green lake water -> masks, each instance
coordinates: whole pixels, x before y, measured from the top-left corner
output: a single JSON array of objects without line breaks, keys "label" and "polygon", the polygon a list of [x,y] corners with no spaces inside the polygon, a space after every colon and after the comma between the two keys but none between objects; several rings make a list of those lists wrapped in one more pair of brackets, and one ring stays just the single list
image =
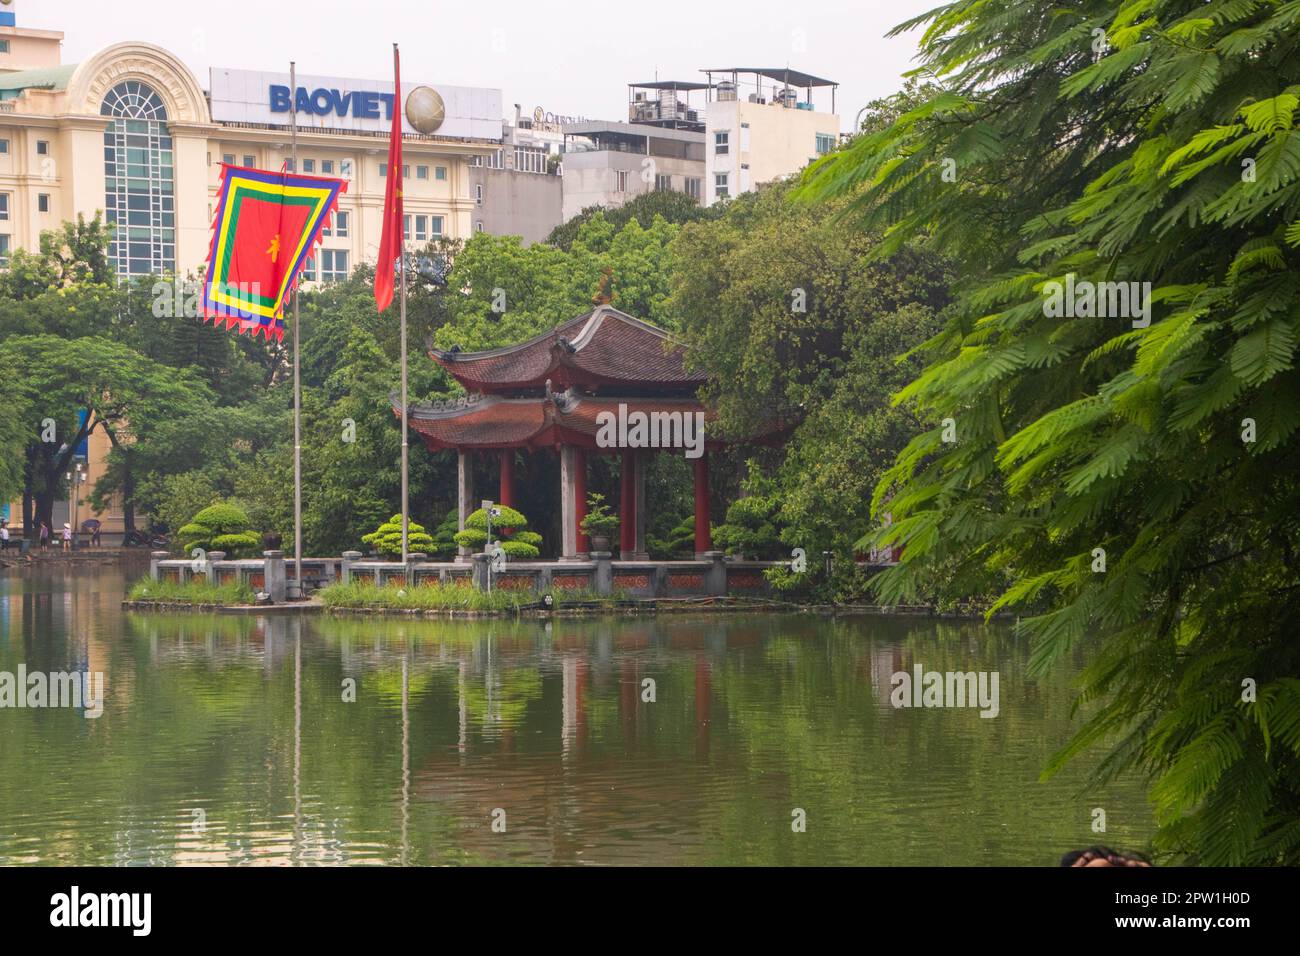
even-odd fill
[{"label": "green lake water", "polygon": [[[1077,726],[1071,684],[1087,648],[1046,679],[1027,676],[1027,649],[1003,626],[926,619],[775,614],[471,621],[126,613],[119,606],[128,580],[120,570],[55,568],[0,572],[0,673],[86,671],[104,674],[103,714],[93,720],[70,708],[0,708],[0,864],[680,864],[1053,865],[1063,851],[1097,842],[1140,848],[1154,826],[1140,780],[1087,789],[1085,760],[1044,784],[1038,772]],[[920,664],[927,670],[998,672],[999,714],[981,719],[977,708],[894,708],[890,676]],[[1105,811],[1106,833],[1092,832],[1096,807]]]}]

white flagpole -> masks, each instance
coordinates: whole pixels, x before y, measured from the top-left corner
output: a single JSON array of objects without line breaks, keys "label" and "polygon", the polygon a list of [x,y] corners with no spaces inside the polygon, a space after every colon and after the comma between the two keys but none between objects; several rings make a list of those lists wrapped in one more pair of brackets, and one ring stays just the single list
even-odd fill
[{"label": "white flagpole", "polygon": [[[400,272],[400,351],[401,373],[401,425],[402,429],[401,458],[402,536],[402,562],[405,569],[409,561],[408,535],[409,513],[408,417],[407,348],[407,293],[404,222],[399,224]],[[394,89],[394,110],[402,110],[402,93],[400,89]],[[398,176],[401,184],[402,169],[389,170],[389,176]],[[394,53],[396,67],[398,52],[395,42]]]},{"label": "white flagpole", "polygon": [[[300,337],[298,289],[296,283],[293,295],[293,373],[294,407],[294,531],[295,542],[294,581],[297,597],[303,597],[301,568],[302,552],[302,493],[301,470],[301,403],[299,349]],[[296,63],[291,60],[290,67],[291,164],[293,174],[297,172],[296,73]]]}]

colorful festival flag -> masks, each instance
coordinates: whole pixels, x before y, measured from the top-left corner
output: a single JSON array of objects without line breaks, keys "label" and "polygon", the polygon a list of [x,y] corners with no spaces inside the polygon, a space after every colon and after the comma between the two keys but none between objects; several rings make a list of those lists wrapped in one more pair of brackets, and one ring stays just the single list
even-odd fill
[{"label": "colorful festival flag", "polygon": [[344,180],[222,165],[220,189],[200,307],[204,317],[246,333],[281,339],[284,331],[283,312],[287,297],[320,239],[321,230],[335,210],[339,194],[347,190]]},{"label": "colorful festival flag", "polygon": [[374,288],[377,310],[382,313],[392,302],[394,289],[394,263],[403,252],[402,139],[402,109],[399,52],[394,46],[395,97],[390,137],[381,238],[375,272]]}]

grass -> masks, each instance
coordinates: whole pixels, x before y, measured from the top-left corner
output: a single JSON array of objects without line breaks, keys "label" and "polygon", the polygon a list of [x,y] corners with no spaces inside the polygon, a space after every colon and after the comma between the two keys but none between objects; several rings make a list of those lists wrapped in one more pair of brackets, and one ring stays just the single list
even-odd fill
[{"label": "grass", "polygon": [[245,605],[254,603],[254,594],[251,588],[243,583],[214,584],[206,581],[175,582],[170,580],[158,581],[145,578],[134,583],[126,596],[130,601],[203,605]]},{"label": "grass", "polygon": [[[545,595],[526,591],[496,589],[489,593],[464,585],[421,584],[416,586],[392,585],[377,586],[367,582],[354,582],[349,584],[334,583],[315,593],[328,608],[376,608],[410,610],[445,610],[516,611],[521,608],[538,606]],[[598,596],[591,592],[570,590],[549,591],[555,608],[567,603],[587,602],[614,603],[620,596]]]}]

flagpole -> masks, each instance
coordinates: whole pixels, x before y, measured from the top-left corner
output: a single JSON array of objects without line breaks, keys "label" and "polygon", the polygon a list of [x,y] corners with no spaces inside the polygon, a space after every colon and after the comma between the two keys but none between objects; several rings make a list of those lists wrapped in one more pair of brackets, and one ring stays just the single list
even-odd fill
[{"label": "flagpole", "polygon": [[[404,224],[399,224],[400,252],[399,262],[400,298],[401,423],[402,430],[401,457],[402,537],[401,542],[403,567],[409,564],[408,532],[409,522],[408,406],[407,357],[407,291]],[[393,109],[402,110],[402,94],[399,86],[394,89]],[[400,72],[398,66],[398,45],[394,42],[395,83],[400,82]],[[388,170],[388,175],[399,177],[398,182],[402,183],[402,168]],[[402,135],[398,124],[398,136]]]},{"label": "flagpole", "polygon": [[[300,336],[298,287],[295,282],[293,297],[293,378],[294,400],[294,532],[295,544],[294,581],[296,593],[299,598],[303,597],[301,568],[302,552],[302,509],[301,460],[301,402],[299,348]],[[297,174],[296,72],[296,64],[291,60],[290,67],[291,164],[293,173]]]}]

